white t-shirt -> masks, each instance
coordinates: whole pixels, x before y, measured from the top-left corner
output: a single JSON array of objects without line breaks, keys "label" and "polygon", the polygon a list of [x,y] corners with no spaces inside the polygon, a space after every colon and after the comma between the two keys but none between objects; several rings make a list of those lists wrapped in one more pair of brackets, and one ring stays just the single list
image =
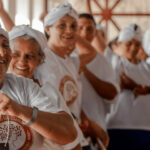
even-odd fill
[{"label": "white t-shirt", "polygon": [[[106,125],[105,118],[106,120],[106,115],[109,111],[110,103],[110,101],[99,96],[95,90],[85,76],[83,74],[82,78],[83,94],[83,100],[82,105],[83,109],[89,118],[94,121],[99,125],[105,130],[106,130]],[[110,65],[107,61],[104,56],[98,53],[96,57],[87,65],[88,70],[92,72],[96,77],[104,81],[111,83],[115,86],[117,87],[114,73],[111,66]],[[112,100],[111,102],[113,102]]]},{"label": "white t-shirt", "polygon": [[150,109],[150,94],[142,96],[135,97],[132,91],[127,90],[123,90],[118,96],[118,100],[111,108],[111,113],[108,115],[107,120],[108,129],[137,129],[146,130],[150,130]]},{"label": "white t-shirt", "polygon": [[128,61],[128,60],[124,58],[125,59],[122,59],[124,73],[129,77],[132,79],[138,84],[146,86],[150,86],[150,79],[149,81],[150,75],[150,64],[146,63],[148,62],[142,61],[141,62],[137,64],[133,64]]},{"label": "white t-shirt", "polygon": [[[43,85],[47,82],[49,82],[61,93],[63,97],[66,102],[73,102],[69,107],[71,112],[76,116],[76,118],[80,119],[81,103],[81,96],[82,90],[80,81],[80,77],[79,77],[77,68],[74,64],[71,57],[67,57],[64,59],[60,57],[55,54],[49,49],[48,49],[45,51],[46,55],[45,63],[37,68],[40,70],[37,74],[37,77]],[[44,64],[44,68],[43,66]],[[41,71],[42,70],[44,71]]]},{"label": "white t-shirt", "polygon": [[[73,142],[63,146],[55,143],[46,139],[44,139],[44,143],[43,150],[69,150],[74,148],[75,147],[82,141],[83,147],[83,145],[87,145],[88,144],[87,141],[84,141],[83,135],[81,131],[81,130],[77,124],[77,122],[73,119],[75,118],[72,118],[74,122],[74,125],[77,131],[77,137]],[[43,86],[41,87],[42,91],[50,98],[54,99],[55,97],[55,101],[53,103],[59,108],[60,108],[72,116],[68,107],[67,107],[65,102],[62,96],[59,91],[55,88],[49,83],[48,82]]]},{"label": "white t-shirt", "polygon": [[[148,116],[150,115],[150,103],[149,98],[150,100],[150,94],[139,96],[135,99],[133,92],[128,90],[123,90],[118,96],[116,103],[111,106],[111,113],[107,116],[108,128],[110,128],[133,129],[142,129],[149,130],[150,128],[150,120]],[[150,86],[150,79],[149,81],[150,73],[150,65],[143,61],[137,64],[133,64],[131,63],[126,59],[122,57],[119,57],[110,49],[107,49],[105,55],[110,64],[114,64],[113,63],[113,58],[118,57],[115,63],[117,67],[113,67],[113,65],[112,66],[115,71],[117,71],[118,75],[118,79],[121,73],[122,72],[123,72],[137,83],[146,86]],[[118,72],[117,70],[116,68],[118,68]]]},{"label": "white t-shirt", "polygon": [[[78,71],[79,63],[77,58],[76,55],[75,55],[71,57],[67,57],[64,59],[60,57],[53,53],[50,49],[46,49],[45,54],[46,54],[45,63],[38,67],[38,70],[36,70],[35,76],[40,82],[43,85],[47,84],[47,82],[48,82],[60,92],[65,102],[71,101],[73,100],[74,102],[69,106],[70,112],[74,114],[74,115],[80,123],[81,102],[81,96],[82,90],[80,80],[80,76],[79,78]],[[76,139],[81,139],[80,142],[82,146],[84,146],[88,145],[88,143],[83,136],[82,132],[81,134],[81,128],[80,130],[78,126],[77,127],[79,137]]]},{"label": "white t-shirt", "polygon": [[[31,107],[35,106],[35,107],[39,108],[39,110],[47,112],[55,113],[63,110],[58,108],[57,108],[53,102],[54,99],[49,99],[40,89],[32,80],[21,77],[20,76],[18,77],[11,74],[7,74],[4,80],[3,85],[0,91],[4,92],[7,95],[13,100],[20,104],[25,105]],[[33,150],[41,150],[43,146],[44,137],[37,132],[31,128],[22,124],[22,120],[16,117],[10,116],[1,116],[0,121],[0,130],[1,128],[0,137],[0,143],[7,143],[9,144],[9,149],[12,150],[24,149]],[[9,134],[8,142],[7,141],[7,137]]]},{"label": "white t-shirt", "polygon": [[112,67],[115,73],[116,80],[119,85],[120,82],[120,75],[122,72],[123,67],[121,59],[122,59],[122,58],[115,54],[109,46],[108,45],[104,53],[104,55],[105,57]]},{"label": "white t-shirt", "polygon": [[126,58],[117,56],[111,49],[110,47],[107,47],[104,56],[105,54],[105,56],[108,61],[112,66],[112,67],[116,73],[116,77],[118,82],[120,82],[120,74],[123,72],[129,77],[135,81],[136,83],[141,85],[148,86],[150,85],[150,79],[149,81],[150,73],[150,64],[144,61],[139,62],[141,63],[135,64],[134,64],[128,61]]}]

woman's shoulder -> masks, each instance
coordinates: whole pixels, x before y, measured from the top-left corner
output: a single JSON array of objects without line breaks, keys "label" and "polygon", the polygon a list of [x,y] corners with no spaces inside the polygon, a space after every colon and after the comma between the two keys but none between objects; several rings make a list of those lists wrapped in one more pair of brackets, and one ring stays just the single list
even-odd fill
[{"label": "woman's shoulder", "polygon": [[9,85],[18,86],[22,86],[35,84],[34,83],[32,79],[29,79],[19,75],[15,75],[10,73],[7,73],[4,80],[5,83],[9,83]]}]

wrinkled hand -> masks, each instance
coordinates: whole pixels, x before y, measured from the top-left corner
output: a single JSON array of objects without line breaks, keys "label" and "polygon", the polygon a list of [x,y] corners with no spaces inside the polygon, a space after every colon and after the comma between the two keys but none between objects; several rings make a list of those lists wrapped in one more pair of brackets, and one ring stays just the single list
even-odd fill
[{"label": "wrinkled hand", "polygon": [[6,94],[2,93],[0,93],[0,114],[4,115],[8,115],[17,116],[20,114],[21,110],[21,105],[10,99]]}]

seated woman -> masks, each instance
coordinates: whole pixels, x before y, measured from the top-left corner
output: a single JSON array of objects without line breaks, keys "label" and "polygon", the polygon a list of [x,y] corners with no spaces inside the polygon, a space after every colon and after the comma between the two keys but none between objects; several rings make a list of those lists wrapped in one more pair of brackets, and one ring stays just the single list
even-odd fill
[{"label": "seated woman", "polygon": [[[42,65],[43,68],[42,71],[39,67],[39,66],[44,63],[45,57],[44,51],[47,47],[47,42],[43,34],[38,31],[33,29],[28,26],[24,25],[20,25],[22,26],[17,26],[12,29],[9,33],[10,44],[12,51],[12,58],[9,69],[11,73],[18,75],[20,75],[31,79],[38,84],[48,97],[55,97],[56,101],[53,103],[67,111],[68,111],[67,106],[66,106],[64,101],[58,91],[52,86],[50,81],[44,84],[42,84],[38,81],[40,81],[37,77],[37,72],[43,71],[44,68],[45,70],[46,69],[44,65]],[[48,144],[49,147],[57,147],[57,149],[65,148],[66,149],[71,149],[75,147],[80,141],[80,133],[78,133],[78,138],[71,144],[69,144],[69,148],[67,145],[62,147],[62,146],[54,144],[51,143],[46,141],[44,145]],[[78,128],[76,125],[76,127],[78,130],[78,132],[80,132]]]},{"label": "seated woman", "polygon": [[[55,97],[48,98],[40,89],[31,79],[27,79],[20,76],[18,77],[11,74],[6,74],[11,58],[11,52],[9,46],[8,36],[6,32],[0,28],[0,115],[1,113],[0,122],[1,131],[0,138],[0,150],[7,149],[13,150],[16,149],[29,149],[27,150],[34,149],[39,150],[43,149],[43,144],[44,139],[47,139],[58,144],[63,145],[70,143],[75,139],[77,135],[73,122],[71,118],[68,114],[58,107],[54,105],[53,101],[54,101]],[[31,58],[31,57],[27,55],[27,58]],[[24,66],[20,66],[22,70]]]}]

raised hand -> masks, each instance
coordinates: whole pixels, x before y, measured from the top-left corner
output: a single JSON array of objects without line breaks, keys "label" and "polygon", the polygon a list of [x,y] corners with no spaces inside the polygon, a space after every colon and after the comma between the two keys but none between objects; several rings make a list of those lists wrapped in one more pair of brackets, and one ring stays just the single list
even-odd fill
[{"label": "raised hand", "polygon": [[12,29],[14,25],[13,21],[10,17],[9,15],[5,10],[3,6],[3,2],[4,1],[0,0],[0,17],[5,27],[5,28],[8,32]]}]

